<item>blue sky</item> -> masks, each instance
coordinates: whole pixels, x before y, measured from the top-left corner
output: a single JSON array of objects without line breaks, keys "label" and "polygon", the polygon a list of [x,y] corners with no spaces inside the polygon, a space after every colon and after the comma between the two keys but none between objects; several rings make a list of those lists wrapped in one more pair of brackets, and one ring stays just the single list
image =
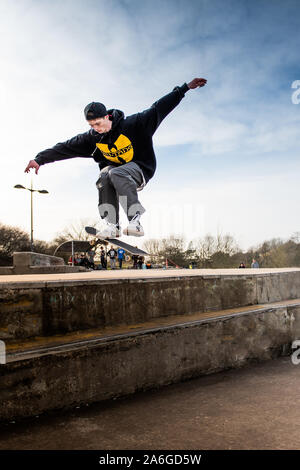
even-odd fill
[{"label": "blue sky", "polygon": [[[300,78],[299,2],[276,0],[233,1],[119,0],[34,0],[2,0],[0,4],[1,62],[1,86],[0,90],[2,145],[1,171],[2,175],[0,221],[29,230],[29,192],[13,189],[14,184],[30,185],[30,176],[24,174],[25,166],[38,152],[88,129],[82,113],[84,106],[91,101],[101,101],[109,108],[119,108],[128,115],[146,108],[176,86],[197,77],[205,77],[208,81],[206,87],[189,91],[178,107],[163,122],[154,137],[158,166],[156,174],[139,197],[147,210],[142,221],[147,237],[167,236],[172,233],[184,234],[189,240],[210,233],[231,233],[244,249],[273,237],[287,238],[299,229],[299,144],[300,105],[292,104],[292,83]],[[34,202],[35,237],[50,240],[67,225],[81,219],[96,220],[98,216],[96,182],[99,168],[93,161],[78,158],[43,166],[33,180],[35,187],[48,190],[50,195],[36,195]]]}]

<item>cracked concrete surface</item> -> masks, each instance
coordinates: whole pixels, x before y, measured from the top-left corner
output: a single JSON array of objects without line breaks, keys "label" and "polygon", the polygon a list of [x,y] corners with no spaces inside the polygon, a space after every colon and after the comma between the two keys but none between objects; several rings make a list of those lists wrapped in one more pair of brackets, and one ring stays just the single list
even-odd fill
[{"label": "cracked concrete surface", "polygon": [[290,357],[282,357],[277,359],[211,375],[164,387],[160,390],[137,393],[129,397],[77,408],[73,411],[48,414],[35,418],[0,425],[0,450],[58,449],[94,449],[98,450],[117,449],[143,450],[158,449],[202,449],[300,449],[300,400],[298,391],[300,386],[300,365],[293,365]]}]

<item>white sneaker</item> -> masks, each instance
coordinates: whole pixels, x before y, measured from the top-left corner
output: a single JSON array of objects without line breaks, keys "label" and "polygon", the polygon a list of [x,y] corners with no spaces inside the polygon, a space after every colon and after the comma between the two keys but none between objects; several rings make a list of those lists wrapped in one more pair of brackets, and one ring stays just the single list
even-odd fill
[{"label": "white sneaker", "polygon": [[114,224],[107,222],[106,221],[106,225],[98,230],[99,229],[95,229],[97,230],[96,235],[96,237],[101,238],[113,238],[120,237],[121,235],[121,228],[118,224]]},{"label": "white sneaker", "polygon": [[123,233],[128,236],[138,236],[136,237],[144,236],[144,231],[139,221],[140,215],[138,214],[136,214],[131,220],[129,223],[128,227],[124,229]]}]

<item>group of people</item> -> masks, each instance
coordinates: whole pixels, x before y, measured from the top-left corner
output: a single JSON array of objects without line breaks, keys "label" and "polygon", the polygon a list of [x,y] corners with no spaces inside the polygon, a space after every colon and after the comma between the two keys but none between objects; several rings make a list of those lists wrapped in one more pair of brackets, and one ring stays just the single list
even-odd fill
[{"label": "group of people", "polygon": [[92,250],[86,253],[74,253],[74,260],[72,254],[68,260],[68,264],[72,264],[77,266],[81,266],[92,269],[95,269],[95,264],[94,262],[95,252]]},{"label": "group of people", "polygon": [[148,269],[152,268],[152,266],[150,262],[147,262],[146,264],[144,257],[142,256],[137,255],[133,255],[132,257],[133,263],[133,268],[136,269]]},{"label": "group of people", "polygon": [[[116,261],[121,270],[124,260],[129,261],[130,257],[125,255],[125,250],[121,248],[115,249],[112,244],[110,248],[107,253],[102,245],[100,248],[100,261],[101,269],[107,269],[107,257],[109,260],[111,269],[116,269]],[[70,257],[68,261],[69,264],[73,264],[77,266],[83,266],[90,269],[99,269],[95,264],[94,260],[96,252],[92,250],[86,253],[74,253],[74,261],[72,255]],[[148,269],[152,267],[150,263],[146,263],[143,256],[136,255],[132,255],[133,267],[135,269]]]},{"label": "group of people", "polygon": [[[110,264],[111,269],[116,269],[116,261],[118,261],[119,268],[122,269],[122,265],[125,258],[125,250],[121,248],[116,250],[112,245],[106,254],[102,246],[101,248],[100,257],[101,261],[101,265],[103,269],[107,269],[107,265],[106,258],[107,256],[109,258]],[[136,255],[132,255],[133,267],[135,269],[147,269],[151,268],[151,264],[149,263],[146,264],[143,256]],[[127,260],[129,261],[129,256]]]},{"label": "group of people", "polygon": [[[251,265],[251,268],[259,268],[259,263],[253,258]],[[246,268],[245,264],[242,261],[239,266],[239,268]]]},{"label": "group of people", "polygon": [[109,258],[110,264],[111,269],[116,269],[116,261],[118,261],[119,267],[121,269],[122,269],[122,265],[125,258],[125,250],[121,248],[115,249],[112,244],[110,248],[106,253],[103,247],[101,245],[100,251],[101,249],[100,253],[101,265],[103,269],[107,269],[107,257]]}]

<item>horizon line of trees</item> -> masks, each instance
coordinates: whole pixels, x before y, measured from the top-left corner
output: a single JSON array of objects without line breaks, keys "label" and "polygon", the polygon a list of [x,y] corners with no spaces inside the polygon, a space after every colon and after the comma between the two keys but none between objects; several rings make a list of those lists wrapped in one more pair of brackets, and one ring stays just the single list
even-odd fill
[{"label": "horizon line of trees", "polygon": [[192,264],[196,268],[235,268],[239,267],[240,263],[244,263],[246,267],[250,267],[253,259],[257,260],[260,267],[270,268],[281,267],[300,267],[300,233],[295,233],[286,241],[279,238],[267,240],[245,251],[241,250],[233,236],[229,234],[224,235],[220,234],[213,236],[209,234],[186,243],[184,238],[172,236],[164,239],[153,239],[145,241],[144,248],[147,252],[151,254],[151,260],[155,263],[164,263],[166,258],[179,267],[187,267]]},{"label": "horizon line of trees", "polygon": [[[164,264],[166,259],[172,264],[182,267],[187,267],[192,264],[196,268],[236,268],[243,262],[247,268],[251,266],[252,259],[256,259],[261,267],[295,267],[300,266],[300,232],[296,232],[287,240],[276,238],[265,241],[245,251],[241,250],[233,236],[229,234],[223,235],[219,233],[215,236],[210,234],[188,241],[182,236],[173,235],[167,238],[145,240],[142,248],[149,253],[150,261],[154,264]],[[6,266],[12,265],[13,257],[13,252],[22,251],[30,251],[30,237],[28,233],[18,227],[0,224],[0,266]],[[62,231],[50,242],[39,240],[34,240],[34,252],[53,255],[56,248],[65,241],[73,240],[88,240],[89,237],[84,230],[85,222],[81,221],[71,225]]]}]

